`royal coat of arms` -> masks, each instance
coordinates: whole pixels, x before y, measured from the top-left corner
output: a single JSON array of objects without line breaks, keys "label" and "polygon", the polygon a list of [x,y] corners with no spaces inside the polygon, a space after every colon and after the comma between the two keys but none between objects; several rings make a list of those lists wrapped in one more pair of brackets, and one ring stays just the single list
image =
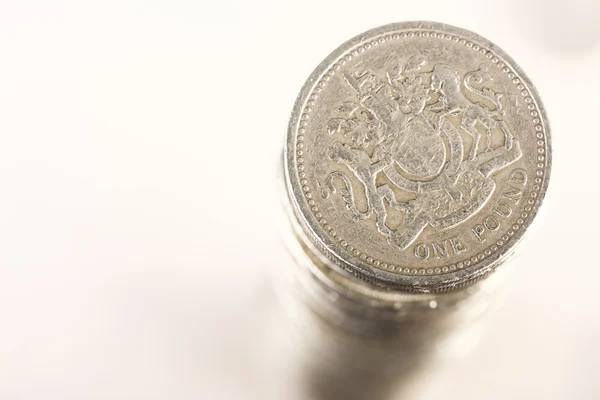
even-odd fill
[{"label": "royal coat of arms", "polygon": [[[341,195],[355,223],[374,217],[378,231],[388,238],[389,243],[401,249],[409,247],[428,225],[437,230],[444,230],[464,222],[482,208],[496,188],[492,175],[519,159],[522,155],[519,143],[504,120],[501,93],[490,86],[491,77],[483,67],[462,76],[450,66],[442,63],[431,63],[419,56],[413,56],[402,65],[397,63],[379,76],[370,70],[358,68],[344,73],[343,78],[355,94],[354,99],[340,104],[336,115],[327,125],[327,134],[336,136],[336,140],[328,150],[328,158],[346,167],[328,174],[321,184],[324,198]],[[347,174],[352,173],[363,186],[367,207],[360,210],[356,202],[357,192]],[[402,213],[400,225],[392,229],[388,224],[388,211]],[[502,144],[493,145],[492,135],[502,137]],[[409,200],[397,201],[400,193]],[[378,179],[381,173],[386,179]]]}]

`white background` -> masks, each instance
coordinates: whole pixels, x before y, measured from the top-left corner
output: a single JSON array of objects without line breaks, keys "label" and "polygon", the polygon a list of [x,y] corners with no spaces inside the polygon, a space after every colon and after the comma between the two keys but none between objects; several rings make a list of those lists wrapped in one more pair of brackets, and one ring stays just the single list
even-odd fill
[{"label": "white background", "polygon": [[599,137],[600,6],[597,0],[425,1],[124,1],[52,1],[0,0],[0,399],[260,399],[248,386],[245,327],[254,321],[251,304],[268,285],[266,272],[284,260],[275,220],[279,200],[274,182],[289,113],[304,79],[329,52],[353,35],[382,24],[405,20],[436,20],[472,30],[498,44],[519,63],[539,89],[553,128],[554,162],[544,221],[522,249],[507,300],[491,319],[487,335],[471,355],[424,388],[424,399],[591,399],[600,396],[600,308],[598,290],[600,276]]}]

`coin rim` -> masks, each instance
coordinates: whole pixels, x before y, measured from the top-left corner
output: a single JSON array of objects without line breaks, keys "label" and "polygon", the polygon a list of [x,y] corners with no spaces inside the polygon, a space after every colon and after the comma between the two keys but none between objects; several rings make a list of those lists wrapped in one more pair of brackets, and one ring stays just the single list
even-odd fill
[{"label": "coin rim", "polygon": [[[293,205],[294,214],[309,239],[337,266],[372,284],[414,292],[438,292],[461,288],[486,276],[513,254],[516,247],[522,240],[542,205],[549,183],[552,161],[552,150],[550,126],[546,112],[537,89],[518,64],[500,48],[488,40],[468,30],[437,22],[417,21],[410,21],[384,25],[367,31],[352,38],[337,48],[320,63],[305,82],[295,102],[289,122],[286,142],[284,146],[284,170],[288,196]],[[503,60],[527,87],[539,113],[545,136],[545,168],[538,196],[521,228],[498,250],[484,259],[469,266],[449,272],[432,275],[408,275],[391,273],[377,269],[353,256],[343,257],[338,245],[329,239],[312,213],[303,193],[299,177],[295,168],[296,161],[295,152],[295,145],[300,120],[305,104],[316,85],[338,58],[353,48],[369,41],[374,37],[384,34],[393,34],[417,29],[432,30],[458,35],[488,49]]]}]

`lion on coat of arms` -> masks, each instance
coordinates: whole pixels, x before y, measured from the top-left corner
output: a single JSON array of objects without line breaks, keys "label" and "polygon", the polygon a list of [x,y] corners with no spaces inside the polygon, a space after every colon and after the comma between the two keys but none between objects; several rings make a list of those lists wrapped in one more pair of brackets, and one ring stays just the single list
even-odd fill
[{"label": "lion on coat of arms", "polygon": [[[322,185],[324,199],[340,193],[355,223],[375,216],[377,230],[387,238],[389,243],[403,250],[410,246],[427,226],[440,230],[460,224],[476,213],[487,202],[496,187],[492,174],[510,165],[522,156],[520,145],[505,122],[501,99],[503,95],[483,84],[492,79],[484,67],[467,73],[461,81],[459,73],[446,64],[436,63],[426,72],[427,61],[418,55],[409,59],[403,69],[399,63],[388,69],[383,79],[365,68],[343,74],[344,81],[352,88],[355,98],[340,105],[337,116],[329,121],[327,128],[328,134],[337,136],[336,142],[328,149],[328,156],[332,161],[345,167],[326,176]],[[355,202],[356,191],[347,173],[351,173],[363,186],[367,208],[361,211]],[[393,229],[387,223],[388,206],[403,214],[399,226]],[[500,131],[504,138],[503,146],[492,148],[492,135]],[[465,145],[461,131],[472,138],[471,148],[465,158]],[[485,150],[480,153],[479,144],[484,133],[488,141]],[[379,174],[383,174],[389,183],[377,184]],[[396,194],[402,194],[408,201],[397,201]],[[452,121],[458,118],[460,123],[458,128]],[[463,86],[471,96],[465,96],[462,90]]]}]

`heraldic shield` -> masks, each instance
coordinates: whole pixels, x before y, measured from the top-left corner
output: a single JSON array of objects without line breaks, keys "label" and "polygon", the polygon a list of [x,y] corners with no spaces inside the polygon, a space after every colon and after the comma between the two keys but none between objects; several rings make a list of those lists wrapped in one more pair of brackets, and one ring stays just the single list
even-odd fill
[{"label": "heraldic shield", "polygon": [[[401,249],[409,247],[428,225],[437,230],[447,229],[465,221],[480,210],[496,189],[491,175],[518,160],[523,155],[519,143],[504,120],[501,100],[502,94],[482,85],[488,75],[483,67],[467,73],[463,78],[451,67],[440,63],[430,63],[420,56],[412,56],[402,69],[399,63],[387,70],[385,76],[378,76],[367,69],[344,73],[344,79],[355,94],[355,98],[340,105],[337,116],[328,121],[327,133],[338,138],[328,150],[328,157],[340,167],[326,176],[321,184],[324,198],[340,193],[355,222],[374,217],[378,231],[388,238],[389,243]],[[391,228],[388,224],[388,210],[402,214],[400,224]],[[355,196],[364,196],[366,200],[366,209],[359,209]],[[493,147],[491,135],[503,136],[503,144]],[[483,151],[479,151],[480,140],[485,135],[488,143]],[[363,185],[359,188],[349,178],[349,172]],[[470,150],[465,152],[465,137],[469,137]],[[472,95],[468,98],[462,93],[462,86]],[[474,102],[469,99],[478,96],[482,101]]]}]

